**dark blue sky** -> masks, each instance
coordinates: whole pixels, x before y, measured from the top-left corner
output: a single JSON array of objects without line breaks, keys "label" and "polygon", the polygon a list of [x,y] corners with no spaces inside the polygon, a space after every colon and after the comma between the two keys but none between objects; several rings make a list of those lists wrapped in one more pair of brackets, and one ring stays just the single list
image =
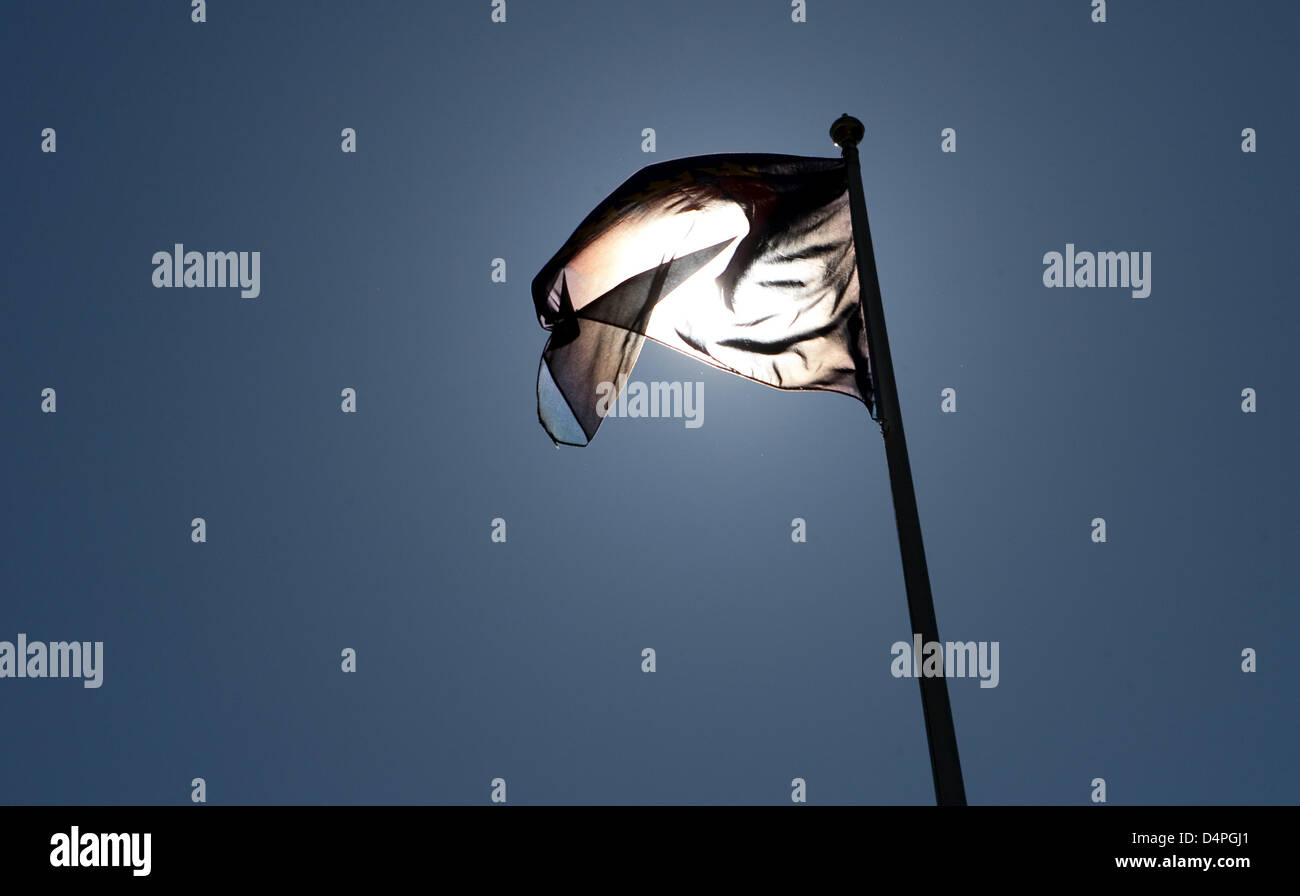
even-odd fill
[{"label": "dark blue sky", "polygon": [[[864,119],[863,173],[942,636],[1000,642],[1000,686],[949,683],[970,802],[1087,804],[1093,777],[1106,778],[1110,803],[1297,803],[1297,610],[1295,416],[1283,363],[1294,335],[1296,12],[1289,4],[1111,3],[1106,25],[1091,24],[1088,2],[810,3],[807,24],[791,24],[787,2],[509,3],[507,24],[490,23],[490,2],[259,4],[220,0],[194,25],[186,4],[10,3],[2,36],[4,289],[0,323],[0,639],[104,640],[104,687],[59,680],[0,680],[0,803],[188,803],[192,777],[206,778],[210,803],[486,803],[492,777],[505,777],[511,803],[786,803],[799,776],[813,804],[933,802],[916,682],[889,676],[890,644],[910,637],[882,442],[862,406],[839,395],[779,393],[648,345],[637,379],[703,381],[705,421],[610,419],[589,448],[556,450],[536,421],[535,376],[542,344],[528,282],[588,211],[638,167],[674,157],[727,151],[833,155],[826,128],[843,111]],[[196,250],[260,250],[262,294],[152,288],[150,257],[179,241]],[[1042,287],[1042,255],[1065,247],[1153,252],[1153,293]],[[338,411],[345,386],[358,389],[358,414]],[[791,518],[808,520],[809,543],[790,542]],[[958,413],[939,413],[942,388],[958,390]],[[1240,413],[1245,386],[1259,390],[1259,413]],[[1241,153],[1241,128],[1257,128],[1259,152]],[[341,128],[357,129],[358,153],[340,153]],[[58,389],[58,414],[39,412],[45,386]],[[943,127],[957,129],[958,153],[938,151]],[[341,648],[357,649],[358,672],[339,672]],[[1105,516],[1109,542],[1092,544],[1089,522]],[[507,544],[489,542],[494,516],[508,520]],[[189,541],[194,516],[208,520],[207,544]],[[57,128],[57,154],[39,152],[44,127]],[[507,259],[507,283],[489,282],[492,258]],[[1259,651],[1259,672],[1240,672],[1244,647]],[[658,672],[640,672],[642,648],[657,649]],[[640,152],[644,127],[657,129],[657,153]]]}]

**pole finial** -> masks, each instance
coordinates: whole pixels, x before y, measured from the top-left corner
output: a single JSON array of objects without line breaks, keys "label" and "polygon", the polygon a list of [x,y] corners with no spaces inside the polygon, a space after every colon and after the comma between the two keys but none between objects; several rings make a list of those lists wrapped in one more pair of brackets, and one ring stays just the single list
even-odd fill
[{"label": "pole finial", "polygon": [[861,121],[849,115],[843,114],[831,125],[830,135],[835,144],[840,147],[855,146],[860,142],[865,133],[865,128]]}]

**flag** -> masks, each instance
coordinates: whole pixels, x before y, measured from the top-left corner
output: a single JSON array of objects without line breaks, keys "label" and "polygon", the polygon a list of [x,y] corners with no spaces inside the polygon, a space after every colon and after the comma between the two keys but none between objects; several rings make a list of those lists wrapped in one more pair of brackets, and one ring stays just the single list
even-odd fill
[{"label": "flag", "polygon": [[832,391],[855,397],[874,410],[864,314],[860,303],[845,160],[767,154],[730,154],[693,157],[652,165],[635,174],[592,211],[532,282],[532,293],[540,324],[551,333],[538,368],[539,421],[556,444],[587,445],[610,406],[609,398],[625,385],[646,337],[718,368],[779,389]]}]

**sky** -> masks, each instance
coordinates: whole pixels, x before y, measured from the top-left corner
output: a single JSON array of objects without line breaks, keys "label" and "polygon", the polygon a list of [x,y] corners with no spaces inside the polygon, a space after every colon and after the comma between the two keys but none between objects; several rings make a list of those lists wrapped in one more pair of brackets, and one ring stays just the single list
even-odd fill
[{"label": "sky", "polygon": [[[891,676],[892,643],[911,640],[882,440],[862,405],[841,395],[778,392],[647,344],[635,377],[703,384],[703,426],[672,419],[608,419],[588,448],[555,448],[536,420],[536,372],[543,343],[529,282],[592,207],[643,165],[719,151],[834,156],[826,129],[845,111],[863,120],[862,171],[941,637],[999,643],[999,685],[948,681],[970,803],[1090,805],[1101,777],[1109,804],[1296,804],[1298,580],[1294,415],[1284,365],[1298,321],[1294,301],[1297,10],[1286,4],[1116,3],[1094,24],[1088,2],[809,2],[805,23],[783,1],[508,2],[506,23],[492,23],[490,1],[261,4],[220,0],[195,24],[187,4],[10,3],[3,32],[3,301],[0,305],[0,640],[103,641],[103,682],[0,678],[0,804],[190,804],[198,777],[210,804],[486,804],[499,777],[512,804],[791,804],[793,778],[804,779],[808,804],[929,804],[934,800],[916,680]],[[261,292],[154,288],[152,256],[179,243],[196,250],[261,252]],[[1151,291],[1045,288],[1043,255],[1078,250],[1151,252]],[[340,411],[342,389],[356,389],[356,413]],[[1256,129],[1257,152],[1242,153],[1242,129]],[[356,153],[341,152],[341,129],[355,129]],[[56,152],[41,152],[43,128],[56,129]],[[957,152],[941,152],[942,129],[954,128]],[[56,389],[57,412],[42,413],[44,388]]]}]

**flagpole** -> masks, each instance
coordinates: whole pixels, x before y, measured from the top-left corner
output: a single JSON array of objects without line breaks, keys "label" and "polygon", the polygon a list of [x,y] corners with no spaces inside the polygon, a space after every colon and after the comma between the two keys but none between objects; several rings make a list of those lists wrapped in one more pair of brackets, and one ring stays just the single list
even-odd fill
[{"label": "flagpole", "polygon": [[[829,134],[842,151],[847,168],[851,214],[861,301],[865,314],[871,373],[877,413],[885,445],[912,632],[920,635],[923,643],[938,642],[938,631],[897,390],[887,336],[880,288],[863,191],[857,145],[866,132],[862,122],[845,114],[832,124]],[[936,796],[938,805],[966,805],[966,801],[946,678],[918,676]]]}]

